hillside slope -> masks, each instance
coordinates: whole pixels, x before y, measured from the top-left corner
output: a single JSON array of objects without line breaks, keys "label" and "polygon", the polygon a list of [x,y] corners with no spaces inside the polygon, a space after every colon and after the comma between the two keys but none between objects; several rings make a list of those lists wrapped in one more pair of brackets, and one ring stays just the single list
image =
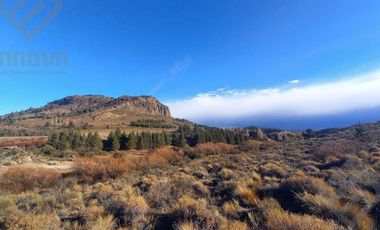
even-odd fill
[{"label": "hillside slope", "polygon": [[[102,96],[87,95],[85,96],[71,96],[51,102],[40,108],[33,108],[23,111],[0,116],[0,132],[3,136],[10,135],[28,135],[45,134],[49,129],[58,130],[71,129],[75,128],[79,130],[97,131],[104,135],[118,127],[122,128],[125,132],[135,132],[146,131],[159,132],[163,130],[168,131],[174,130],[184,121],[177,121],[171,117],[170,109],[155,98],[151,96],[124,96],[117,98]],[[134,122],[143,120],[155,121],[162,125],[162,127],[145,127],[130,125]]]}]

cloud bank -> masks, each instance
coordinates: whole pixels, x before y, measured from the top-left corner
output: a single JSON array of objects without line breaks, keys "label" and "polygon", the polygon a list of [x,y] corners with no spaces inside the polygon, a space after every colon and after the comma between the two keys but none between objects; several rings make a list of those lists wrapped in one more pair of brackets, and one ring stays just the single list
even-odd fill
[{"label": "cloud bank", "polygon": [[269,118],[272,117],[280,118],[291,117],[306,117],[335,115],[354,111],[370,109],[380,106],[380,70],[345,79],[342,79],[329,82],[306,85],[296,85],[289,82],[288,86],[264,89],[234,90],[220,89],[213,92],[203,93],[188,99],[180,100],[168,103],[175,117],[188,119],[197,122],[216,120],[234,120],[261,117]]}]

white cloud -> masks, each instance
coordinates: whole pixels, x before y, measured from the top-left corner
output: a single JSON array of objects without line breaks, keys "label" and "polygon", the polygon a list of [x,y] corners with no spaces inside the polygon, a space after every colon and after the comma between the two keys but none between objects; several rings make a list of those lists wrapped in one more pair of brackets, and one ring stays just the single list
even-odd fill
[{"label": "white cloud", "polygon": [[291,84],[299,84],[300,82],[300,80],[292,80],[287,83]]},{"label": "white cloud", "polygon": [[276,88],[241,90],[220,89],[212,92],[200,94],[192,98],[176,101],[171,103],[167,103],[170,107],[174,116],[180,118],[184,118],[199,122],[204,120],[217,119],[233,119],[263,116],[274,116],[279,117],[284,116],[302,116],[325,115],[335,114],[380,106],[380,70],[375,72],[364,74],[346,79],[337,80],[329,82],[314,84],[303,86],[294,86],[290,88]]}]

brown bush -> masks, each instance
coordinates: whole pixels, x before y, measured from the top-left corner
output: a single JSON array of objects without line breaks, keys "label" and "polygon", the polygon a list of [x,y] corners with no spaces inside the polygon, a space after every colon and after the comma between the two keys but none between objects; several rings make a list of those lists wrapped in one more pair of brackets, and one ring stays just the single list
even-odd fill
[{"label": "brown bush", "polygon": [[132,170],[140,170],[144,168],[151,168],[161,166],[162,164],[166,164],[175,162],[179,160],[183,157],[183,153],[181,151],[177,151],[171,148],[162,148],[154,151],[143,157],[139,158],[118,157],[116,158],[112,156],[99,156],[79,158],[76,160],[74,168],[74,175],[79,178],[81,182],[90,183],[95,183],[100,181],[104,181],[112,179],[115,179],[124,175],[128,172]]},{"label": "brown bush", "polygon": [[1,190],[9,191],[11,192],[18,193],[34,189],[35,188],[50,188],[56,186],[61,180],[61,176],[56,170],[39,168],[15,167],[11,167],[6,173],[1,176],[0,187]]},{"label": "brown bush", "polygon": [[236,148],[235,146],[223,143],[202,143],[188,150],[186,153],[187,156],[192,159],[198,158],[211,155],[226,154],[228,154],[233,153]]},{"label": "brown bush", "polygon": [[255,152],[259,151],[262,146],[263,146],[263,142],[255,140],[249,140],[245,142],[240,145],[239,146],[239,150],[249,152],[247,151],[251,151]]},{"label": "brown bush", "polygon": [[338,158],[347,154],[355,154],[359,153],[362,148],[361,143],[357,141],[327,141],[322,143],[318,146],[318,147],[314,149],[313,154],[317,160],[325,161],[330,160],[334,160],[332,159]]},{"label": "brown bush", "polygon": [[98,156],[92,157],[80,158],[76,160],[74,168],[74,175],[79,178],[80,181],[87,183],[94,183],[100,181],[105,181],[110,179],[114,179],[125,174],[130,168],[131,160],[124,158],[117,158],[106,156]]},{"label": "brown bush", "polygon": [[183,152],[179,150],[176,150],[172,148],[168,147],[164,147],[164,148],[157,149],[152,153],[150,153],[146,156],[140,159],[136,162],[135,162],[138,166],[139,168],[143,167],[147,167],[151,168],[153,167],[157,167],[163,164],[172,163],[174,163],[178,161],[183,158]]}]

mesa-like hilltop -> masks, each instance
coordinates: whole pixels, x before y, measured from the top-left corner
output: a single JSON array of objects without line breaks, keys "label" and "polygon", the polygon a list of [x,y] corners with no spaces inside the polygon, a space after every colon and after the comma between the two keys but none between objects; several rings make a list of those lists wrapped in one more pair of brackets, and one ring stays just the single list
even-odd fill
[{"label": "mesa-like hilltop", "polygon": [[176,130],[183,122],[172,118],[169,107],[163,104],[153,96],[122,96],[117,98],[95,95],[87,95],[85,96],[71,96],[51,102],[40,108],[33,108],[20,112],[8,114],[0,117],[1,127],[1,132],[10,134],[17,133],[34,135],[42,133],[49,129],[60,130],[76,128],[81,130],[96,131],[103,136],[117,127],[122,128],[125,132],[144,131],[158,132],[163,130],[167,131]]}]

